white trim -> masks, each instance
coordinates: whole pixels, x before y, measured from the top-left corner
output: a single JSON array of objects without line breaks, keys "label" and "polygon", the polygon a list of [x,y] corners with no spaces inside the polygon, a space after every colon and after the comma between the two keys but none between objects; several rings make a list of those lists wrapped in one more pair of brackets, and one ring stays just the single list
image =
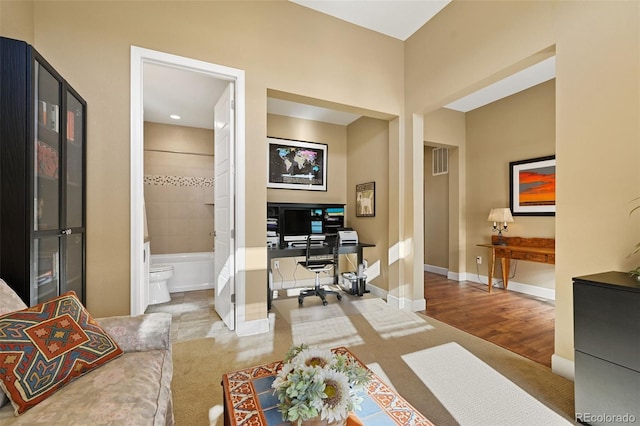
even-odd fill
[{"label": "white trim", "polygon": [[[141,282],[143,282],[142,259],[143,235],[143,221],[141,213],[143,206],[143,88],[143,63],[152,63],[191,70],[235,83],[235,133],[235,158],[245,158],[245,71],[224,66],[134,46],[131,46],[131,113],[130,154],[131,158],[130,183],[131,265],[131,295],[130,310],[132,315],[143,313],[146,307],[140,292]],[[244,273],[237,273],[245,270],[245,259],[238,250],[245,246],[245,207],[244,162],[231,165],[235,168],[235,194],[236,212],[234,220],[236,246],[233,252],[235,258],[236,296],[236,329],[257,329],[252,326],[248,327],[244,324],[245,312],[245,280]]]},{"label": "white trim", "polygon": [[551,358],[552,372],[574,382],[575,378],[575,366],[574,361],[569,360],[558,355],[554,353]]},{"label": "white trim", "polygon": [[172,286],[169,290],[170,293],[174,293],[190,291],[196,291],[214,289],[215,285],[212,283],[204,283],[202,284],[195,284],[180,286],[182,285]]},{"label": "white trim", "polygon": [[447,279],[455,281],[465,281],[467,280],[466,276],[468,275],[465,273],[461,273],[449,271],[447,273]]},{"label": "white trim", "polygon": [[366,284],[366,289],[373,295],[378,297],[386,301],[388,295],[388,291],[380,288],[376,286],[369,283]]},{"label": "white trim", "polygon": [[413,311],[413,312],[426,310],[426,301],[424,298],[417,300],[412,300],[408,298],[399,298],[388,293],[387,298],[387,304],[398,309],[404,310],[402,309]]},{"label": "white trim", "polygon": [[[551,300],[555,300],[555,290],[517,282],[509,279],[508,290],[546,299]],[[472,274],[466,273],[466,280],[487,285],[488,280],[487,276],[480,275],[478,280],[478,274]],[[497,289],[494,286],[494,291]],[[498,289],[502,291],[502,288]]]},{"label": "white trim", "polygon": [[130,128],[130,264],[130,315],[138,315],[144,313],[148,304],[144,299],[144,272],[142,254],[139,249],[144,246],[143,215],[136,212],[143,212],[143,157],[140,152],[142,149],[139,145],[143,138],[143,101],[142,97],[143,83],[143,51],[131,46],[131,72],[130,91],[131,95]]},{"label": "white trim", "polygon": [[265,333],[267,333],[270,331],[270,319],[268,318],[256,320],[237,322],[235,331],[237,336],[247,336]]},{"label": "white trim", "polygon": [[425,264],[424,267],[424,271],[427,272],[434,273],[439,275],[448,276],[448,269],[446,268],[441,267],[432,265]]}]

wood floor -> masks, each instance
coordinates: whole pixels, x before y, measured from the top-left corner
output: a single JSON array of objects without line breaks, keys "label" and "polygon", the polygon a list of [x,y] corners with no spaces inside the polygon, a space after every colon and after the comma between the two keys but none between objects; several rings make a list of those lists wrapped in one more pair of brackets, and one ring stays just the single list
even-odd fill
[{"label": "wood floor", "polygon": [[424,292],[427,303],[426,315],[505,348],[546,366],[551,366],[551,359],[554,349],[554,330],[555,306],[553,301],[495,288],[489,295],[488,286],[468,281],[459,282],[447,280],[445,276],[424,272]]}]

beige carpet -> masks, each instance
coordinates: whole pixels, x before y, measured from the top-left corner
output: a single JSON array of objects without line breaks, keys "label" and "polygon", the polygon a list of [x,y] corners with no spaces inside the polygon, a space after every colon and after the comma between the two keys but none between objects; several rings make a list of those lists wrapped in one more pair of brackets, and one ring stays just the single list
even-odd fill
[{"label": "beige carpet", "polygon": [[[462,416],[448,399],[453,398],[449,393],[440,400],[437,389],[430,389],[402,357],[411,356],[411,365],[419,364],[420,357],[415,354],[426,349],[453,342],[521,389],[564,418],[573,422],[573,383],[554,374],[546,367],[428,317],[408,311],[401,311],[388,307],[383,301],[369,296],[362,298],[345,296],[341,302],[330,300],[329,306],[322,306],[319,300],[307,299],[301,308],[295,298],[274,300],[272,312],[275,316],[274,326],[270,333],[239,338],[234,333],[219,327],[213,327],[208,338],[175,343],[173,347],[174,377],[172,383],[176,425],[221,425],[222,397],[221,378],[224,373],[280,359],[293,342],[325,347],[346,346],[363,362],[372,366],[377,373],[387,377],[391,385],[415,407],[437,425],[463,424],[489,426],[485,417],[472,421],[474,413]],[[460,392],[461,404],[474,404],[473,396]],[[482,398],[491,398],[499,406],[505,396],[497,393]],[[531,418],[530,425],[540,424],[536,418]],[[467,373],[460,367],[460,377]]]}]

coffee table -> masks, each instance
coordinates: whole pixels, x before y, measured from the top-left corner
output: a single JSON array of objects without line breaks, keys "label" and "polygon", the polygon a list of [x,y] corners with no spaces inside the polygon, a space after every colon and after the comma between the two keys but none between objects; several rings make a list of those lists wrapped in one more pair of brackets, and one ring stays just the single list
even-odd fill
[{"label": "coffee table", "polygon": [[[271,385],[283,362],[277,361],[224,374],[222,378],[224,401],[224,426],[288,426],[290,422],[283,422],[281,413],[277,410],[278,398],[274,394]],[[364,399],[360,410],[355,413],[360,420],[367,426],[432,426],[434,425],[396,392],[383,382],[376,374],[372,372],[372,379],[367,388],[366,394],[362,395]],[[346,347],[340,347],[331,350],[338,353],[345,353],[352,356],[364,366]]]}]

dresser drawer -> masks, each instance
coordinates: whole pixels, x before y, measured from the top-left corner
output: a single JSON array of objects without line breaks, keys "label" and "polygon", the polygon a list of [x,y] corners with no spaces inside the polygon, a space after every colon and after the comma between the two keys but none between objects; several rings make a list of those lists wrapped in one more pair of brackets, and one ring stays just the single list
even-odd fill
[{"label": "dresser drawer", "polygon": [[547,259],[547,255],[546,254],[538,253],[525,253],[526,255],[524,260],[528,260],[530,261],[546,263]]},{"label": "dresser drawer", "polygon": [[596,285],[576,280],[574,284],[574,346],[577,350],[640,372],[640,292]]},{"label": "dresser drawer", "polygon": [[600,425],[622,424],[629,422],[621,421],[617,422],[601,417],[604,415],[617,416],[621,419],[628,418],[640,419],[640,407],[638,403],[638,395],[640,395],[640,372],[625,368],[581,352],[575,351],[575,412],[577,420],[581,420],[593,426]]}]

